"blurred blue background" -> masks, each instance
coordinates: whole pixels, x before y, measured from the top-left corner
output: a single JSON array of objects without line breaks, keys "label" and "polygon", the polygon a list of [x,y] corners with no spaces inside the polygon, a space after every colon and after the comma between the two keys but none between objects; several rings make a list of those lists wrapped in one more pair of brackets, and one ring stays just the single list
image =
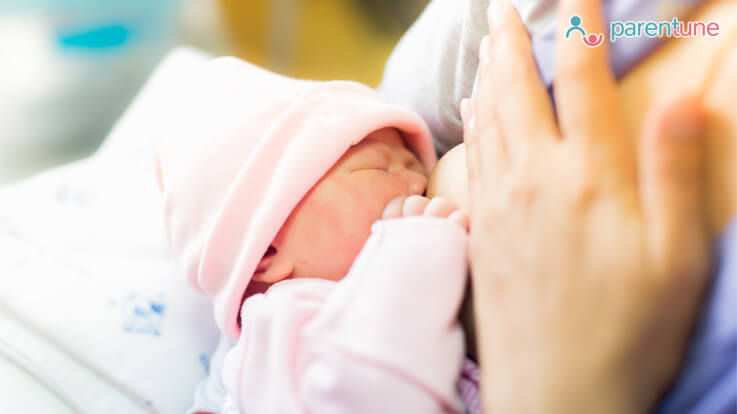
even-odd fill
[{"label": "blurred blue background", "polygon": [[215,55],[235,55],[272,70],[292,76],[316,79],[350,79],[377,86],[385,60],[398,39],[425,6],[426,0],[159,0],[0,0],[0,185],[14,181],[46,168],[84,157],[95,150],[162,57],[177,44],[188,44]]},{"label": "blurred blue background", "polygon": [[156,63],[175,42],[176,26],[181,4],[180,0],[103,0],[94,1],[72,0],[42,1],[38,0],[8,1],[0,1],[0,141],[0,182],[7,182],[48,166],[65,162],[93,151],[131,99]]}]

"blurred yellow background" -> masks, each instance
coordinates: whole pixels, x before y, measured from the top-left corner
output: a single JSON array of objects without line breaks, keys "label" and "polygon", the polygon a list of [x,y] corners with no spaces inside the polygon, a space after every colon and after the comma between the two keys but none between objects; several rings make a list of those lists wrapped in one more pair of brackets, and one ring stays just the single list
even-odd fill
[{"label": "blurred yellow background", "polygon": [[346,79],[358,81],[374,87],[379,83],[385,61],[404,30],[419,14],[426,4],[427,0],[392,0],[378,1],[344,0],[220,0],[229,36],[234,45],[235,53],[240,57],[253,63],[290,76],[319,80],[334,79]]}]

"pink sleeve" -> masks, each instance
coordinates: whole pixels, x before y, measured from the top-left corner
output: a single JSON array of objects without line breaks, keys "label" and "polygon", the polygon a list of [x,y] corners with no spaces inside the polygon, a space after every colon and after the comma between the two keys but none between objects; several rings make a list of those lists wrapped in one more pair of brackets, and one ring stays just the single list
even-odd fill
[{"label": "pink sleeve", "polygon": [[250,298],[243,307],[244,328],[237,346],[227,355],[223,375],[226,388],[236,400],[243,412],[321,413],[462,412],[456,388],[464,353],[463,336],[456,318],[466,284],[466,233],[462,228],[446,219],[427,217],[411,217],[374,223],[370,237],[347,276],[338,283],[315,279],[291,280],[277,284],[265,294]]}]

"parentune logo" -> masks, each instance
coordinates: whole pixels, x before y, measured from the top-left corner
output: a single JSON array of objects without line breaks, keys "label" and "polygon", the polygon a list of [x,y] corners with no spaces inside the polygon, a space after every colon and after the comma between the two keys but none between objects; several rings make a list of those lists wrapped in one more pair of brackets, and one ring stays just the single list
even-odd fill
[{"label": "parentune logo", "polygon": [[570,37],[572,33],[577,32],[581,33],[581,38],[584,44],[590,48],[594,48],[599,46],[603,43],[604,39],[604,34],[600,33],[591,33],[587,34],[586,30],[581,26],[583,22],[582,18],[577,15],[573,15],[570,20],[571,27],[567,30],[565,36],[567,40]]},{"label": "parentune logo", "polygon": [[[715,21],[681,21],[677,16],[671,20],[655,21],[610,21],[609,26],[610,43],[614,43],[621,39],[642,38],[714,38],[720,36],[721,25]],[[579,15],[573,15],[570,20],[570,25],[565,34],[566,39],[570,38],[573,33],[577,32],[581,34],[581,39],[586,46],[594,48],[603,44],[605,35],[600,33],[588,33],[582,26],[583,20]]]}]

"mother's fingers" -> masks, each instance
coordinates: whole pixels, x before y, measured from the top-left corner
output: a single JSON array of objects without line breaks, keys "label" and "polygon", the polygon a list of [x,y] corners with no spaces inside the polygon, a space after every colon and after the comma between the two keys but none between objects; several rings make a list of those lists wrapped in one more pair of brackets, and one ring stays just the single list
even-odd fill
[{"label": "mother's fingers", "polygon": [[642,147],[640,165],[641,196],[644,214],[650,236],[649,245],[660,271],[655,274],[665,277],[695,277],[703,275],[705,269],[693,267],[706,264],[707,244],[706,204],[705,199],[706,181],[705,155],[706,151],[705,132],[705,118],[698,98],[687,96],[661,109],[656,109],[648,116],[641,142]]},{"label": "mother's fingers", "polygon": [[479,53],[479,64],[476,83],[476,97],[465,101],[465,108],[461,108],[461,114],[464,125],[464,141],[467,147],[467,155],[470,163],[472,157],[476,167],[476,172],[481,172],[481,168],[491,168],[496,175],[506,169],[508,162],[507,151],[496,117],[498,101],[492,96],[490,84],[492,77],[491,72],[493,65],[490,59],[489,36],[484,36],[480,42]]},{"label": "mother's fingers", "polygon": [[[463,122],[466,163],[468,180],[468,200],[471,213],[478,210],[473,206],[479,205],[478,200],[486,194],[485,188],[494,187],[501,179],[507,167],[507,160],[505,151],[502,144],[502,138],[495,122],[486,123],[483,129],[477,124],[477,101],[473,99],[464,99],[461,103],[461,115]],[[486,115],[492,118],[495,116],[493,112]]]},{"label": "mother's fingers", "polygon": [[[529,35],[516,9],[509,0],[492,0],[488,12],[490,38],[488,51],[492,64],[488,72],[491,76],[489,83],[492,89],[479,91],[480,94],[490,94],[496,102],[497,119],[512,163],[516,157],[529,158],[533,152],[541,152],[549,139],[558,139],[558,131],[550,98],[540,76],[534,59]],[[479,104],[484,105],[485,100],[480,99]]]},{"label": "mother's fingers", "polygon": [[556,103],[558,107],[561,128],[565,136],[576,135],[578,139],[598,139],[599,135],[590,132],[600,132],[607,123],[603,120],[611,120],[611,114],[618,106],[615,80],[609,67],[607,39],[603,39],[598,47],[589,47],[584,43],[584,39],[597,34],[604,34],[604,23],[602,13],[601,0],[561,0],[559,11],[559,35],[556,43],[555,90]]},{"label": "mother's fingers", "polygon": [[559,11],[559,35],[556,45],[555,95],[561,131],[571,156],[583,170],[578,175],[601,177],[620,191],[628,191],[627,202],[637,200],[636,185],[636,152],[631,140],[627,138],[621,113],[615,79],[609,65],[608,45],[601,0],[561,0]]},{"label": "mother's fingers", "polygon": [[484,194],[483,187],[492,186],[499,182],[501,177],[508,166],[507,150],[503,141],[496,117],[496,100],[491,95],[490,90],[491,70],[492,64],[489,57],[489,39],[486,35],[481,42],[479,50],[479,65],[477,74],[476,89],[479,97],[472,99],[464,99],[461,103],[461,117],[463,121],[464,131],[465,152],[466,152],[470,205],[473,206],[479,195]]}]

